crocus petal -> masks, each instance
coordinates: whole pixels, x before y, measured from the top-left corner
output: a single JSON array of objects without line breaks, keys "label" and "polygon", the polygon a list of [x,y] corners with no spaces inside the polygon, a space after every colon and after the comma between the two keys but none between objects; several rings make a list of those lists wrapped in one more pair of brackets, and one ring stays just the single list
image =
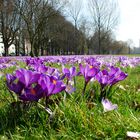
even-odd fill
[{"label": "crocus petal", "polygon": [[55,69],[56,68],[48,67],[48,69],[47,73],[50,75],[52,75],[54,73]]},{"label": "crocus petal", "polygon": [[62,80],[67,76],[64,74],[65,75],[61,75],[63,76],[59,79]]},{"label": "crocus petal", "polygon": [[73,86],[69,84],[68,86],[67,84],[65,91],[70,94],[76,90]]},{"label": "crocus petal", "polygon": [[112,75],[113,75],[120,71],[120,68],[112,66],[111,66],[109,74]]},{"label": "crocus petal", "polygon": [[62,71],[64,74],[69,73],[70,73],[69,69],[65,68],[63,68]]},{"label": "crocus petal", "polygon": [[16,94],[20,95],[24,87],[24,84],[19,81],[18,80],[17,84],[14,84],[14,83],[10,86],[12,86],[12,92],[13,90]]},{"label": "crocus petal", "polygon": [[110,111],[114,110],[118,108],[117,104],[112,104],[111,101],[110,101],[107,99],[102,99],[102,103],[104,110],[104,112]]},{"label": "crocus petal", "polygon": [[36,87],[32,88],[27,88],[23,90],[21,96],[20,94],[19,99],[23,100],[24,101],[38,101],[42,96],[43,98],[43,92],[44,92],[38,84]]},{"label": "crocus petal", "polygon": [[25,84],[26,88],[27,87],[32,84],[38,81],[39,77],[40,77],[40,73],[34,72],[33,71],[24,69],[21,69],[16,71],[16,76],[19,80],[20,81],[24,84]]},{"label": "crocus petal", "polygon": [[76,68],[75,67],[71,67],[70,70],[70,74],[71,72],[72,77],[75,76],[76,76]]},{"label": "crocus petal", "polygon": [[102,74],[104,75],[108,75],[108,71],[106,70],[102,70]]},{"label": "crocus petal", "polygon": [[126,91],[126,90],[123,85],[118,85],[119,88],[125,91]]},{"label": "crocus petal", "polygon": [[100,70],[96,68],[87,64],[84,68],[81,64],[79,66],[81,74],[84,76],[86,83],[88,83],[91,79],[92,78],[96,76],[96,75],[99,71]]},{"label": "crocus petal", "polygon": [[134,132],[128,131],[126,135],[128,136],[126,137],[133,138],[139,139],[140,137],[140,132]]},{"label": "crocus petal", "polygon": [[16,78],[16,76],[9,74],[7,74],[6,77],[8,83],[9,83],[13,82]]},{"label": "crocus petal", "polygon": [[88,75],[89,76],[94,77],[99,71],[99,69],[95,68],[91,68],[90,70],[89,68]]},{"label": "crocus petal", "polygon": [[8,74],[6,75],[7,81],[7,85],[9,89],[17,94],[19,94],[20,95],[23,88],[24,88],[24,84],[19,81],[17,82],[15,82],[16,78],[14,75]]},{"label": "crocus petal", "polygon": [[30,74],[29,71],[22,69],[18,70],[16,72],[16,76],[21,82],[22,80],[23,85],[24,83],[26,87],[30,84],[29,83],[31,75],[30,76],[31,72]]},{"label": "crocus petal", "polygon": [[43,90],[47,88],[49,86],[50,82],[50,77],[46,75],[41,75],[39,80],[38,81],[39,85],[41,86]]},{"label": "crocus petal", "polygon": [[58,82],[56,83],[54,88],[52,92],[54,94],[58,93],[64,90],[65,90],[66,86],[60,81],[56,81]]},{"label": "crocus petal", "polygon": [[128,75],[123,72],[121,72],[119,76],[116,78],[120,81],[124,80],[127,76]]},{"label": "crocus petal", "polygon": [[53,115],[53,112],[49,109],[51,108],[46,107],[45,110],[51,115]]},{"label": "crocus petal", "polygon": [[36,64],[35,63],[34,68],[37,72],[43,73],[47,72],[48,69],[49,68],[44,65],[40,65]]},{"label": "crocus petal", "polygon": [[84,68],[81,63],[80,65],[79,63],[80,72],[83,76],[84,74]]}]

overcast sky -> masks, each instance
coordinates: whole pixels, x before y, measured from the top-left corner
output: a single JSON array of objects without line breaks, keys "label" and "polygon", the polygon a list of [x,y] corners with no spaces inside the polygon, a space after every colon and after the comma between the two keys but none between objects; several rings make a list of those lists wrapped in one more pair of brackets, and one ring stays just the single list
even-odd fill
[{"label": "overcast sky", "polygon": [[120,21],[116,35],[117,39],[127,41],[128,39],[132,39],[136,47],[140,46],[139,45],[140,35],[140,0],[118,0],[120,8]]},{"label": "overcast sky", "polygon": [[[120,12],[120,20],[116,33],[116,39],[119,40],[128,41],[126,40],[132,39],[133,43],[134,41],[134,46],[139,47],[140,33],[140,0],[118,0]],[[89,15],[87,14],[88,12],[87,7],[88,0],[80,0],[83,1],[83,10],[85,15]],[[78,0],[74,0],[72,1],[76,1]]]}]

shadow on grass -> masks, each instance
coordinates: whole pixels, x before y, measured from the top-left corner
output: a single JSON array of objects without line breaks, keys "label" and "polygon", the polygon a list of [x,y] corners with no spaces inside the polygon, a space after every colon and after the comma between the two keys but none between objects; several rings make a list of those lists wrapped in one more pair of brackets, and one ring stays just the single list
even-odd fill
[{"label": "shadow on grass", "polygon": [[7,105],[0,109],[0,134],[2,134],[6,132],[7,130],[7,132],[11,130],[14,131],[15,127],[19,124],[23,123],[25,122],[22,122],[23,115],[25,115],[22,111],[21,102],[14,102],[16,103],[12,103]]},{"label": "shadow on grass", "polygon": [[34,104],[25,104],[22,102],[16,102],[9,104],[0,109],[0,135],[7,135],[5,136],[10,137],[9,132],[12,134],[14,134],[14,133],[17,128],[17,125],[20,128],[22,126],[27,129],[31,127],[36,128],[41,124],[42,125],[44,125],[46,118],[46,113],[42,111],[38,110]]}]

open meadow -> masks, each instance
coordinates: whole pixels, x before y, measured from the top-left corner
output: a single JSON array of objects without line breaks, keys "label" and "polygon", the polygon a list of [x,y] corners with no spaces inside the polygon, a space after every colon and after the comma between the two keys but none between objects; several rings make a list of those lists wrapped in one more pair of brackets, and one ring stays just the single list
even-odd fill
[{"label": "open meadow", "polygon": [[[12,140],[20,140],[24,139],[29,140],[45,140],[43,139],[52,140],[92,140],[96,139],[115,140],[122,140],[132,138],[138,139],[140,136],[140,56],[109,56],[57,56],[27,57],[1,57],[0,60],[0,139],[5,140],[11,139]],[[130,132],[134,132],[130,137]]]}]

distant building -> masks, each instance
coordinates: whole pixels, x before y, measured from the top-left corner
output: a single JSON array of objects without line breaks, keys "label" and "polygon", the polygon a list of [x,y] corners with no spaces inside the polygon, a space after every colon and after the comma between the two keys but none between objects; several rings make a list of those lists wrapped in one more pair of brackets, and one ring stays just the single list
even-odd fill
[{"label": "distant building", "polygon": [[4,52],[4,44],[2,43],[0,43],[0,55],[1,57]]},{"label": "distant building", "polygon": [[30,55],[31,48],[31,44],[29,40],[27,39],[24,40],[25,44],[24,43],[25,47],[25,53],[26,55]]},{"label": "distant building", "polygon": [[140,54],[140,47],[134,47],[133,49],[133,53],[136,54]]},{"label": "distant building", "polygon": [[[0,35],[0,56],[1,56],[5,53],[4,48],[4,44],[1,42],[3,42],[1,33]],[[16,50],[15,48],[16,48],[14,44],[13,44],[9,47],[8,52],[9,50],[9,56],[11,54],[15,54]]]}]

